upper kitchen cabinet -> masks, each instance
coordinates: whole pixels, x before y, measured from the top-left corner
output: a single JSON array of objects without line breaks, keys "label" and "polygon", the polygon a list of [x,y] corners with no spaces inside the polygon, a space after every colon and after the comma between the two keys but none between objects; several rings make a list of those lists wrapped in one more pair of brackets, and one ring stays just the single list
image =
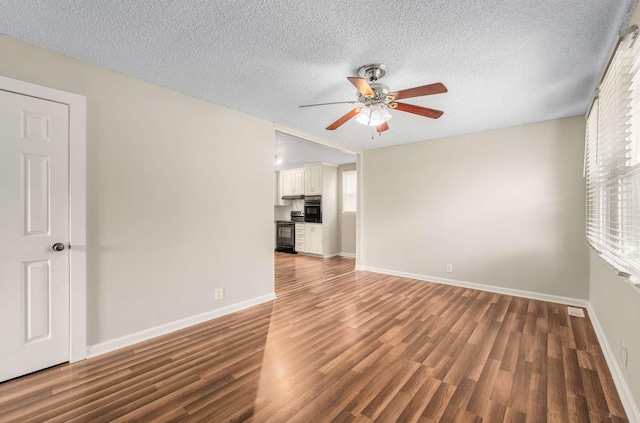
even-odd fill
[{"label": "upper kitchen cabinet", "polygon": [[304,195],[328,195],[333,196],[335,191],[337,193],[337,166],[335,165],[324,163],[315,163],[313,164],[305,164],[304,170],[305,172],[305,190]]},{"label": "upper kitchen cabinet", "polygon": [[284,184],[283,173],[279,171],[276,171],[274,181],[274,191],[275,195],[274,200],[274,206],[284,206],[286,201],[281,198],[284,194]]},{"label": "upper kitchen cabinet", "polygon": [[304,171],[305,173],[305,195],[322,195],[322,164],[313,164],[311,165],[305,165]]},{"label": "upper kitchen cabinet", "polygon": [[301,168],[299,169],[294,169],[282,171],[281,172],[283,180],[283,190],[282,195],[305,195],[305,169]]}]

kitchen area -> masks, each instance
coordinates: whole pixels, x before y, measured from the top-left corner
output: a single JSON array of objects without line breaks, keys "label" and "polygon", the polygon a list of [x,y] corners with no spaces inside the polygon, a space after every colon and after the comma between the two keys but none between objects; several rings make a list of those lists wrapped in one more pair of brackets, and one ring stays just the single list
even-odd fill
[{"label": "kitchen area", "polygon": [[274,188],[274,216],[275,226],[274,247],[275,251],[292,254],[302,254],[325,258],[339,255],[347,257],[355,257],[355,200],[356,196],[355,155],[276,132]]}]

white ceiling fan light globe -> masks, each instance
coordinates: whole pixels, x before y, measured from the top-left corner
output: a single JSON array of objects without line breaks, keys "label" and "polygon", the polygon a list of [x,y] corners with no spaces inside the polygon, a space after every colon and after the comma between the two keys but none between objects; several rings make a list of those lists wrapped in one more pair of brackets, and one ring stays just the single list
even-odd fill
[{"label": "white ceiling fan light globe", "polygon": [[392,116],[388,111],[386,107],[382,104],[379,104],[372,106],[371,119],[369,126],[377,126],[390,120]]},{"label": "white ceiling fan light globe", "polygon": [[355,117],[356,121],[364,125],[368,125],[368,123],[370,119],[371,111],[371,107],[369,106],[363,106],[357,116]]},{"label": "white ceiling fan light globe", "polygon": [[364,106],[361,111],[356,117],[356,121],[364,125],[371,126],[377,126],[390,120],[392,116],[387,110],[383,104],[376,104],[369,106]]}]

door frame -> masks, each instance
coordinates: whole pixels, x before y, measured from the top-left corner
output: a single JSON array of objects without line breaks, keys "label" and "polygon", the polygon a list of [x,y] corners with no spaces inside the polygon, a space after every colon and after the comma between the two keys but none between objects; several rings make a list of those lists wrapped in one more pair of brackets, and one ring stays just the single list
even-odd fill
[{"label": "door frame", "polygon": [[87,355],[86,312],[86,263],[87,259],[86,228],[86,98],[83,96],[6,77],[0,75],[0,90],[68,105],[69,109],[69,219],[70,267],[69,280],[70,294],[69,361],[74,362],[85,359]]}]

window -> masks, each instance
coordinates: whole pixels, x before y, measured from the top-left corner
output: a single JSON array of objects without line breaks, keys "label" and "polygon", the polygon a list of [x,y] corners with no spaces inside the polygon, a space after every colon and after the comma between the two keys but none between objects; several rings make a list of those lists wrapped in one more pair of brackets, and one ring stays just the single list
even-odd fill
[{"label": "window", "polygon": [[357,183],[356,170],[342,171],[342,213],[356,213],[357,193]]},{"label": "window", "polygon": [[619,270],[619,274],[626,276],[633,275],[640,279],[640,70],[640,42],[634,43],[635,32],[623,38],[615,52],[599,88],[599,93],[591,108],[587,117],[585,156],[585,171],[587,194],[587,242],[611,265]]}]

